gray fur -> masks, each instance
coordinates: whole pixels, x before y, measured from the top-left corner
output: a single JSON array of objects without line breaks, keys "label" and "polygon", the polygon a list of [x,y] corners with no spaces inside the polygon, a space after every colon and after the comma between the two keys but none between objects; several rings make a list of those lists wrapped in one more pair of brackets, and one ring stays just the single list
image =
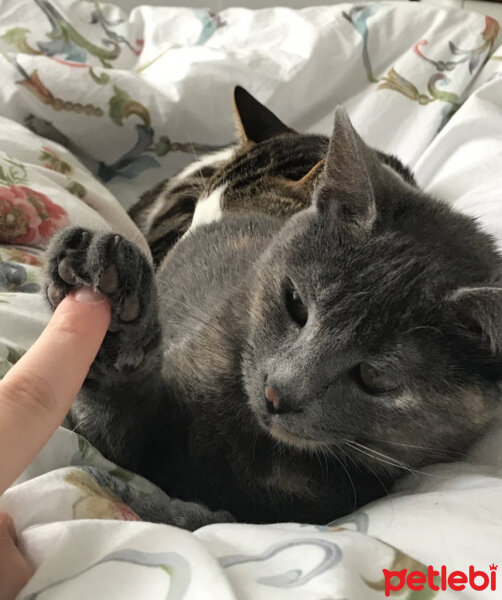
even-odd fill
[{"label": "gray fur", "polygon": [[[48,298],[53,306],[70,290],[86,283],[103,290],[103,276],[114,307],[113,331],[107,335],[73,411],[76,428],[111,459],[146,476],[176,499],[203,504],[209,511],[226,510],[242,521],[261,522],[292,520],[322,523],[334,519],[379,496],[402,474],[428,463],[459,457],[485,432],[500,401],[500,259],[490,238],[479,230],[475,222],[429,196],[389,167],[386,161],[359,138],[344,112],[337,111],[333,137],[322,169],[316,175],[306,207],[287,219],[252,213],[234,214],[189,232],[171,250],[154,277],[140,250],[119,238],[72,229],[55,238],[48,253]],[[374,393],[360,377],[362,363],[382,373],[396,385],[383,393]],[[309,313],[306,322],[295,319],[287,302],[293,285]],[[264,387],[274,388],[287,410],[272,411]],[[131,297],[139,300],[138,318],[124,322],[123,315],[131,317]],[[225,166],[230,189],[240,170]],[[213,512],[206,512],[207,523],[218,519]],[[276,147],[281,145],[281,135],[274,131]],[[179,522],[179,504],[172,522]],[[170,522],[168,509],[161,518]],[[234,161],[246,160],[242,152]]]}]

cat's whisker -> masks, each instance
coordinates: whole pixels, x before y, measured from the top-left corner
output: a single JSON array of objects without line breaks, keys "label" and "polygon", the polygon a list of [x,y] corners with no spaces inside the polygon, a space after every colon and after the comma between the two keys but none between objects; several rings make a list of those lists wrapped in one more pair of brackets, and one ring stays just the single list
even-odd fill
[{"label": "cat's whisker", "polygon": [[393,467],[404,470],[412,474],[416,477],[418,475],[422,475],[435,478],[442,479],[445,477],[443,476],[426,472],[412,467],[401,462],[394,458],[379,452],[367,446],[357,443],[352,440],[345,440],[348,446],[378,461]]},{"label": "cat's whisker", "polygon": [[185,134],[192,151],[193,156],[195,161],[197,162],[200,160],[199,157],[196,152],[195,149],[193,142],[188,131],[186,127],[185,128]]},{"label": "cat's whisker", "polygon": [[355,450],[368,457],[395,468],[400,466],[395,464],[395,463],[384,460],[383,460],[379,457],[369,452],[365,452],[365,451],[355,446],[353,446],[349,443],[348,445]]},{"label": "cat's whisker", "polygon": [[356,443],[351,440],[346,440],[346,444],[350,447],[373,459],[377,460],[382,463],[390,466],[396,468],[401,468],[410,472],[415,472],[415,470],[403,464],[399,461],[395,460],[388,456],[378,452],[368,447],[361,444]]},{"label": "cat's whisker", "polygon": [[[367,463],[366,465],[368,468],[375,476],[382,486],[387,496],[391,495],[387,487],[384,483],[383,481],[374,468],[372,468],[371,464]],[[357,466],[357,463],[353,457],[348,453],[344,451],[343,445],[341,445],[340,448],[342,452],[348,459],[352,461],[353,464]]]},{"label": "cat's whisker", "polygon": [[469,455],[464,452],[460,452],[446,449],[442,450],[436,448],[399,442],[377,438],[371,436],[367,436],[368,441],[394,446],[397,448],[408,448],[414,450],[418,450],[422,453],[427,453],[433,456],[435,455],[438,461],[442,462],[449,459],[453,460],[454,458],[461,459]]},{"label": "cat's whisker", "polygon": [[376,442],[398,447],[414,449],[434,455],[434,454],[444,459],[448,458],[449,455],[458,457],[459,459],[467,456],[467,453],[464,453],[451,450],[441,450],[434,448],[410,444],[399,442],[395,442],[390,440],[386,440],[374,438],[367,438]]},{"label": "cat's whisker", "polygon": [[[441,450],[441,449],[425,446],[412,444],[385,439],[369,435],[365,433],[364,438],[371,442],[379,443],[397,447],[414,449],[434,455],[435,454],[444,460],[448,459],[450,457],[458,457],[458,459],[465,458],[468,454],[468,453],[445,449]],[[339,436],[344,436],[349,439],[352,434],[351,432],[341,430],[337,430],[336,433]]]},{"label": "cat's whisker", "polygon": [[[354,499],[353,507],[352,508],[352,513],[356,509],[357,505],[357,494],[356,487],[348,469],[344,464],[342,459],[337,455],[337,453],[332,451],[329,447],[327,447],[331,454],[337,461],[344,470],[351,485],[353,493]],[[337,449],[343,452],[338,444],[336,444]]]},{"label": "cat's whisker", "polygon": [[[202,189],[199,195],[199,200],[203,195],[207,195],[209,188],[206,182],[206,177],[203,175],[201,166],[199,164],[196,169],[199,173],[201,179]],[[185,132],[192,150],[193,155],[196,161],[200,163],[200,158],[197,154],[192,140],[187,130],[185,128]]]},{"label": "cat's whisker", "polygon": [[[319,466],[321,470],[321,475],[326,483],[327,482],[328,474],[328,464],[326,456],[326,452],[327,448],[325,448],[326,444],[321,444],[321,448],[317,447],[312,447],[311,452],[317,459],[319,463]],[[323,459],[323,461],[320,460]]]},{"label": "cat's whisker", "polygon": [[374,454],[379,456],[385,459],[390,461],[394,461],[397,465],[401,466],[405,465],[401,461],[382,452],[376,450],[358,442],[351,440],[351,444],[364,449],[368,451],[370,451]]}]

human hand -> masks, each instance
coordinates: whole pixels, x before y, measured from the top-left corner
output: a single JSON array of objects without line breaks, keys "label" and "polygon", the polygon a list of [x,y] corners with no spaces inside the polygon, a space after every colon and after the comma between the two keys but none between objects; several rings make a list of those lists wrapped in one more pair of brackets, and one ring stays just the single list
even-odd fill
[{"label": "human hand", "polygon": [[[33,459],[65,417],[86,376],[106,333],[111,317],[110,306],[105,297],[88,288],[82,288],[73,295],[68,296],[60,303],[47,327],[32,347],[7,374],[0,384],[0,495],[11,484]],[[31,576],[31,570],[16,546],[14,526],[8,515],[0,512],[0,600],[12,600]]]}]

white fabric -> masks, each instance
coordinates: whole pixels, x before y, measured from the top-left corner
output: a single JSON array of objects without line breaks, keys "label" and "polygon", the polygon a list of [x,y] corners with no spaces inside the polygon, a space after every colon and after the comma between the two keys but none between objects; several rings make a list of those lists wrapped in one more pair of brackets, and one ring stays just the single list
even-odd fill
[{"label": "white fabric", "polygon": [[[492,60],[482,67],[489,55],[502,57],[502,50],[492,52],[497,27],[480,15],[435,9],[418,4],[377,4],[355,13],[351,5],[306,9],[302,11],[230,9],[214,17],[204,11],[179,8],[138,8],[127,18],[111,6],[102,8],[107,21],[90,18],[97,5],[76,0],[4,0],[0,17],[0,42],[5,55],[0,60],[0,98],[2,115],[19,122],[34,114],[38,131],[44,130],[40,118],[50,121],[89,168],[99,174],[132,149],[138,138],[138,126],[153,139],[126,164],[114,165],[116,173],[102,187],[63,149],[51,142],[46,143],[74,166],[72,174],[96,200],[96,212],[88,211],[74,195],[64,194],[71,176],[60,172],[48,179],[30,149],[42,143],[12,123],[2,121],[2,148],[24,164],[37,164],[28,170],[29,183],[63,206],[72,222],[118,229],[133,239],[139,239],[111,194],[128,207],[143,191],[187,162],[206,144],[224,144],[232,139],[231,89],[237,83],[245,86],[295,129],[329,132],[335,104],[344,103],[360,133],[373,145],[397,154],[414,168],[419,182],[431,192],[477,218],[502,246],[502,61]],[[286,524],[270,526],[214,525],[192,534],[166,526],[124,521],[137,519],[116,497],[124,493],[155,493],[151,485],[109,464],[76,435],[60,429],[20,480],[0,498],[0,509],[12,513],[23,548],[37,571],[19,598],[277,599],[281,598],[370,600],[384,597],[382,568],[419,570],[429,565],[465,570],[471,564],[484,571],[499,559],[502,542],[502,430],[499,425],[466,462],[433,466],[403,482],[400,492],[364,508],[334,527]],[[12,347],[28,348],[46,317],[31,294],[7,292],[0,297],[10,304],[0,303],[0,334],[5,342],[4,363],[15,360]],[[496,591],[441,592],[438,597],[499,598],[502,582]],[[56,59],[81,62],[69,65],[30,51],[50,42]],[[66,46],[60,32],[70,24],[85,38],[84,42],[72,33]],[[181,145],[162,157],[164,136]],[[117,38],[120,51],[116,58],[103,58]],[[434,598],[432,593],[408,591],[403,598]],[[363,39],[367,36],[369,67],[363,63]],[[93,65],[94,78],[111,77],[107,83],[96,83],[85,63]],[[453,106],[458,110],[439,133]],[[44,87],[36,87],[35,70]]]}]

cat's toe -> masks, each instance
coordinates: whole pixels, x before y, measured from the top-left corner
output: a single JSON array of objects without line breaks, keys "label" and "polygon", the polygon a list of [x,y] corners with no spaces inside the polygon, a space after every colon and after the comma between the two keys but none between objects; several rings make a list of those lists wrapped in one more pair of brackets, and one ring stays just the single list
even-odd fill
[{"label": "cat's toe", "polygon": [[52,308],[56,308],[67,294],[84,285],[90,285],[90,280],[83,270],[83,265],[85,261],[85,256],[91,237],[91,231],[78,227],[73,227],[64,230],[52,239],[46,253],[46,279],[44,288],[46,296]]},{"label": "cat's toe", "polygon": [[69,285],[73,286],[77,284],[77,277],[72,265],[70,259],[66,258],[60,260],[58,267],[58,274],[63,281]]},{"label": "cat's toe", "polygon": [[125,299],[122,305],[118,314],[121,321],[125,322],[129,322],[135,320],[139,316],[140,310],[140,303],[137,294],[133,294]]},{"label": "cat's toe", "polygon": [[91,242],[88,252],[88,256],[86,268],[93,277],[93,285],[100,291],[109,297],[112,302],[113,311],[111,330],[115,330],[136,321],[147,308],[152,299],[153,276],[151,267],[146,258],[136,245],[116,234],[102,234]]},{"label": "cat's toe", "polygon": [[107,267],[103,272],[99,278],[98,284],[100,291],[105,294],[112,294],[116,292],[118,288],[119,284],[119,277],[118,272],[116,266],[113,264]]},{"label": "cat's toe", "polygon": [[49,284],[46,289],[46,295],[49,302],[53,308],[56,308],[66,295],[64,290],[60,287],[54,284]]},{"label": "cat's toe", "polygon": [[46,297],[54,309],[68,293],[86,285],[90,286],[106,295],[112,303],[112,320],[109,330],[116,331],[137,321],[143,312],[147,311],[153,300],[153,272],[146,258],[136,245],[117,234],[96,232],[77,227],[73,227],[63,231],[53,239],[47,251],[46,270]]}]

